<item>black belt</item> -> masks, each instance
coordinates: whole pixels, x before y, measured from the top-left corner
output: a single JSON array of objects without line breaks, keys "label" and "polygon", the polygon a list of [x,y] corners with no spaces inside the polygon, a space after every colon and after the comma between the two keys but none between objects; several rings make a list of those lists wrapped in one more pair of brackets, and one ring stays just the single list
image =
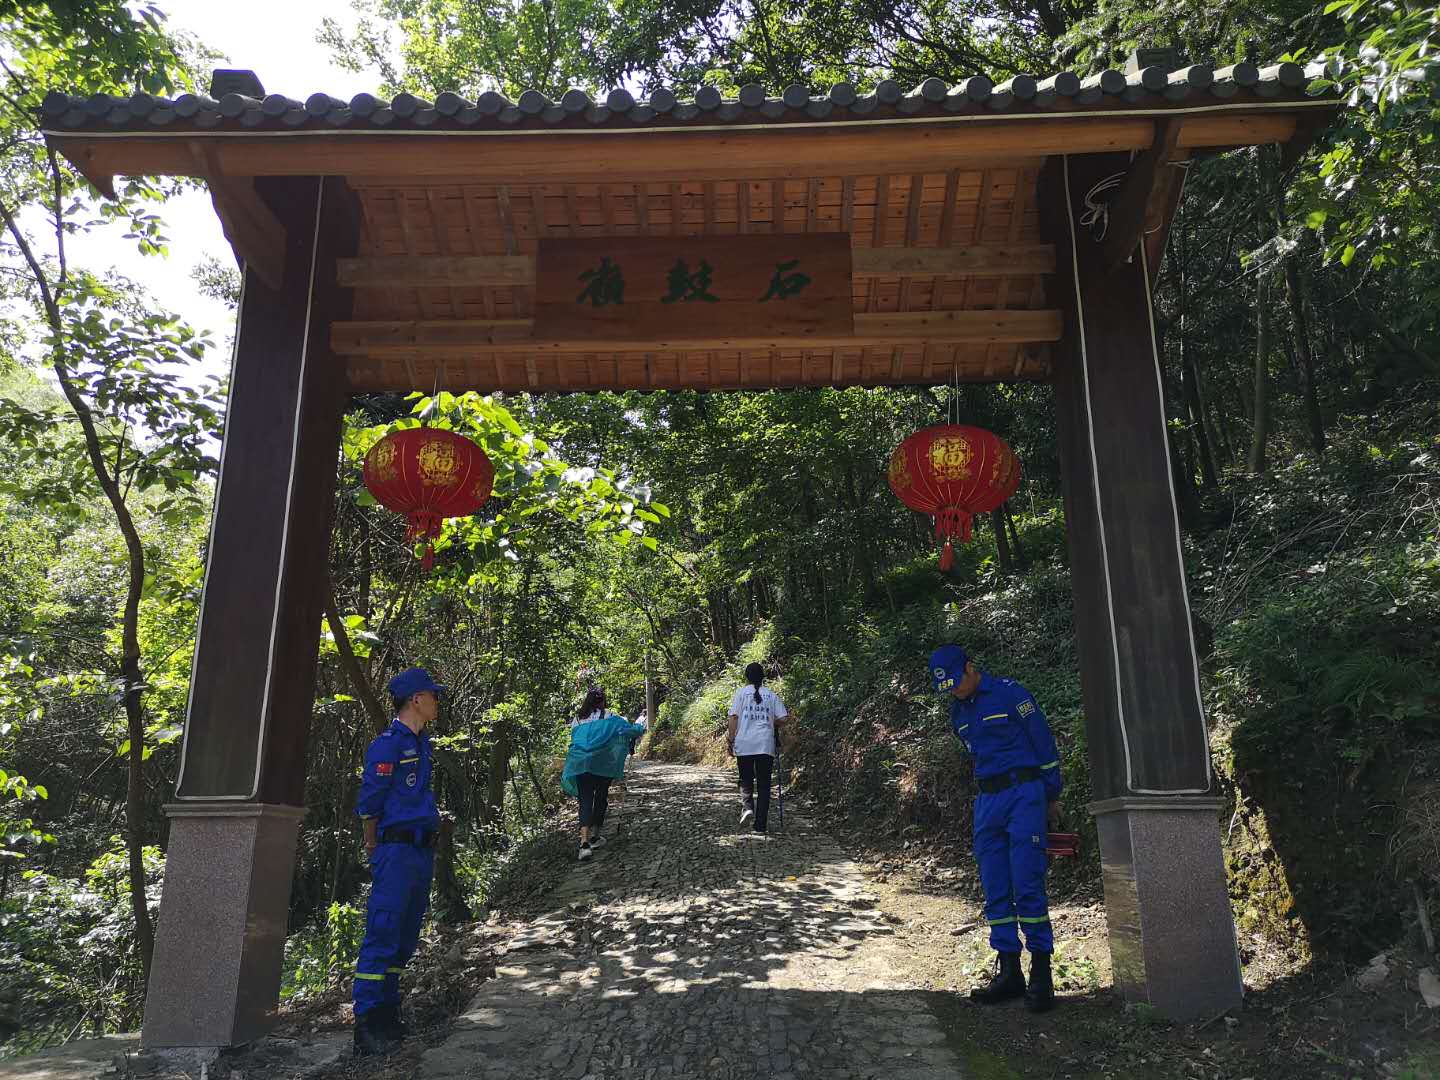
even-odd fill
[{"label": "black belt", "polygon": [[434,846],[436,835],[435,831],[405,829],[401,828],[390,828],[379,831],[379,843],[395,843],[408,844],[424,848],[429,848]]},{"label": "black belt", "polygon": [[977,785],[982,793],[995,794],[1006,790],[1016,785],[1042,779],[1042,771],[1035,767],[1022,767],[995,776],[984,778],[977,778]]}]

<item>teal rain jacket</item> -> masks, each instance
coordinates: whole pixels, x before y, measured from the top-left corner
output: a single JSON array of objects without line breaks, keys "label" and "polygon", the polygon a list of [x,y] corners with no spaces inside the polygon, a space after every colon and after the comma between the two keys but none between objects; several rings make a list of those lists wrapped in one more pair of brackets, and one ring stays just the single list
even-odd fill
[{"label": "teal rain jacket", "polygon": [[645,732],[645,726],[631,723],[618,715],[610,714],[602,718],[581,723],[572,729],[570,746],[565,760],[561,786],[568,795],[578,796],[576,777],[584,773],[617,779],[623,775],[625,761],[635,743]]}]

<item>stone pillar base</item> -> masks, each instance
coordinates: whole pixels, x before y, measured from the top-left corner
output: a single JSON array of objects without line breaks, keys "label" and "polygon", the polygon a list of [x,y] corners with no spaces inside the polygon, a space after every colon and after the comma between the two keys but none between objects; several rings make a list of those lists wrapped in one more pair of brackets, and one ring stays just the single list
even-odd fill
[{"label": "stone pillar base", "polygon": [[1120,797],[1092,803],[1089,810],[1096,816],[1115,985],[1129,1002],[1144,1002],[1170,1018],[1181,1021],[1215,1014],[1240,1004],[1244,993],[1216,817],[1223,800],[1203,797]]},{"label": "stone pillar base", "polygon": [[164,809],[171,821],[165,878],[141,1040],[144,1047],[226,1047],[244,1044],[263,1036],[273,1025],[280,986],[293,866],[302,808],[254,803],[197,802],[167,805]]}]

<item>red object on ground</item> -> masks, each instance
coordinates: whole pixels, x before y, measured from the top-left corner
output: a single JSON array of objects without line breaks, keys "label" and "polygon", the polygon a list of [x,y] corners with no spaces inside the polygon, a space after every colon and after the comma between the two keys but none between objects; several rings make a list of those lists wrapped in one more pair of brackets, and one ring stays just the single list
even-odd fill
[{"label": "red object on ground", "polygon": [[1079,834],[1047,832],[1046,843],[1046,854],[1053,857],[1073,857],[1079,855],[1080,838]]},{"label": "red object on ground", "polygon": [[[472,441],[449,430],[422,427],[392,431],[371,448],[362,466],[365,486],[384,507],[408,517],[407,542],[437,538],[445,518],[465,517],[477,511],[490,497],[496,471],[485,453]],[[422,563],[427,572],[434,564],[434,544],[428,542]]]},{"label": "red object on ground", "polygon": [[970,541],[972,515],[995,510],[1017,491],[1021,469],[1015,454],[1001,438],[986,430],[970,426],[946,424],[929,427],[911,435],[893,451],[888,470],[889,485],[897,497],[910,508],[936,517],[936,537],[945,539],[939,569],[948,572],[953,562],[952,538]]}]

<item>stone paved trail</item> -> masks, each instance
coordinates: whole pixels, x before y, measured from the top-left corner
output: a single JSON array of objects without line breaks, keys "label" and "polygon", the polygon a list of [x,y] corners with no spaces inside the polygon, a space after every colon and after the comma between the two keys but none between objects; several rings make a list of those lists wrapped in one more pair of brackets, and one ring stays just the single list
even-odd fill
[{"label": "stone paved trail", "polygon": [[625,807],[607,831],[612,840],[552,894],[554,909],[512,942],[493,979],[485,984],[446,1042],[426,1052],[419,1075],[426,1080],[588,1080],[738,1080],[744,1078],[851,1080],[955,1080],[963,1073],[932,1012],[934,994],[909,985],[890,923],[879,911],[858,867],[813,823],[787,812],[785,832],[760,839],[740,830],[733,774],[714,769],[632,762]]}]

